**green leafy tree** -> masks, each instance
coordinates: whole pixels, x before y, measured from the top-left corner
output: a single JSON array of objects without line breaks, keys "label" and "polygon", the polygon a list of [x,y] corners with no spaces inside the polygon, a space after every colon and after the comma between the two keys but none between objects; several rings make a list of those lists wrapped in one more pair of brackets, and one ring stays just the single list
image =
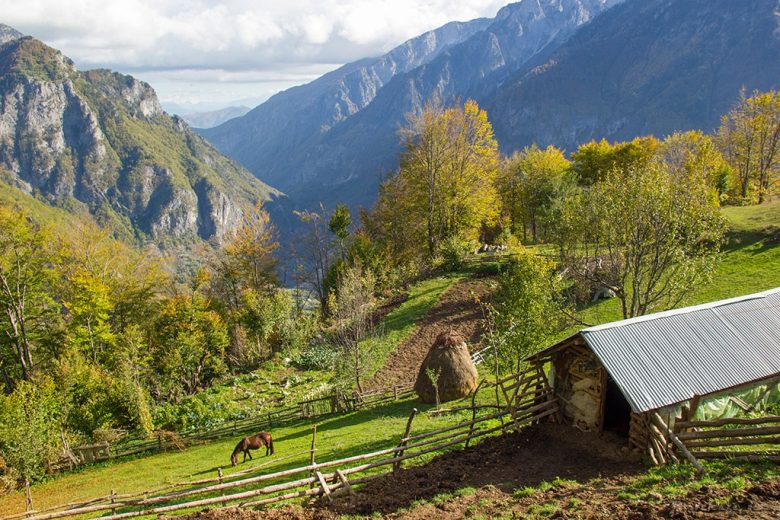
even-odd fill
[{"label": "green leafy tree", "polygon": [[701,170],[692,172],[672,170],[662,163],[655,162],[643,168],[630,168],[624,171],[615,170],[586,189],[572,193],[561,206],[555,238],[561,261],[567,272],[579,283],[612,290],[621,303],[623,316],[627,318],[676,306],[690,291],[710,278],[717,263],[719,246],[722,240],[724,225]]},{"label": "green leafy tree", "polygon": [[502,270],[499,276],[499,287],[495,296],[495,302],[489,309],[489,318],[490,328],[489,341],[497,358],[500,371],[518,371],[523,358],[546,346],[567,325],[567,316],[566,305],[562,296],[563,282],[556,270],[553,262],[546,258],[536,255],[521,249]]},{"label": "green leafy tree", "polygon": [[372,340],[375,335],[375,327],[372,317],[375,305],[374,294],[374,280],[372,274],[362,269],[358,263],[347,268],[339,278],[336,291],[331,295],[332,301],[330,305],[332,325],[332,337],[339,353],[339,370],[353,381],[358,391],[362,392],[364,379],[371,366],[371,353],[374,346]]},{"label": "green leafy tree", "polygon": [[32,482],[43,477],[49,464],[57,459],[58,453],[62,412],[62,394],[50,378],[43,377],[30,381],[20,381],[12,393],[5,395],[0,393],[0,452],[6,464],[15,471],[21,481]]},{"label": "green leafy tree", "polygon": [[27,215],[16,207],[0,206],[0,309],[2,316],[0,335],[0,371],[5,381],[6,388],[10,390],[18,379],[32,380],[35,369],[34,344],[48,328],[51,320],[57,320],[58,308],[50,295],[49,289],[56,274],[51,267],[52,254],[47,247],[50,242],[49,230],[40,227]]}]

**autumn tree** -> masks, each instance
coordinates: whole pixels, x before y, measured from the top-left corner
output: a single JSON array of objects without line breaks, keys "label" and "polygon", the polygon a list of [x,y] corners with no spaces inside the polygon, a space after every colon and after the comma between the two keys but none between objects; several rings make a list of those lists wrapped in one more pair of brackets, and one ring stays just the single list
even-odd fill
[{"label": "autumn tree", "polygon": [[510,228],[515,235],[522,233],[523,241],[527,240],[527,232],[530,228],[532,240],[538,242],[541,227],[549,217],[551,208],[554,202],[565,194],[574,184],[574,180],[569,163],[562,151],[552,146],[542,149],[534,144],[504,160],[497,183],[502,202],[503,211],[509,220]]},{"label": "autumn tree", "polygon": [[270,221],[270,217],[259,202],[255,207],[244,213],[241,223],[224,237],[222,245],[211,255],[210,264],[214,274],[210,281],[212,288],[220,299],[224,300],[229,308],[237,310],[243,289],[250,289],[257,292],[269,291],[275,287],[277,282],[275,271],[278,262],[273,253],[278,247],[275,228]]},{"label": "autumn tree", "polygon": [[670,164],[654,161],[645,167],[621,171],[616,169],[589,187],[572,193],[563,203],[558,217],[555,240],[562,264],[570,275],[580,282],[612,290],[620,301],[623,315],[626,318],[676,306],[693,289],[710,278],[717,261],[717,252],[723,236],[723,223],[701,171],[670,170]]},{"label": "autumn tree", "polygon": [[686,132],[677,132],[667,137],[658,147],[654,160],[660,163],[665,170],[684,177],[680,181],[685,183],[687,179],[696,179],[711,190],[713,200],[716,204],[725,196],[728,189],[732,170],[719,151],[715,142],[712,137],[700,131],[690,131]]},{"label": "autumn tree", "polygon": [[190,296],[176,296],[164,302],[154,325],[151,348],[152,352],[151,365],[156,374],[155,383],[155,392],[160,397],[176,400],[186,394],[190,394],[207,385],[226,370],[224,359],[225,350],[228,344],[228,333],[226,325],[220,315],[209,308],[207,299],[196,292]]},{"label": "autumn tree", "polygon": [[463,105],[446,110],[435,104],[428,104],[421,113],[408,115],[408,123],[401,133],[404,145],[398,177],[402,180],[389,180],[389,185],[399,189],[394,190],[394,202],[409,211],[406,218],[410,221],[419,220],[425,223],[424,236],[417,238],[427,245],[428,257],[435,257],[439,252],[439,247],[444,239],[455,236],[475,238],[482,222],[494,220],[497,216],[497,198],[494,184],[498,166],[498,146],[486,113],[473,101],[468,101]]},{"label": "autumn tree", "polygon": [[639,137],[627,142],[610,143],[604,139],[583,144],[571,155],[572,168],[576,174],[578,181],[581,185],[589,185],[603,179],[614,170],[624,171],[644,168],[653,159],[660,143],[655,137],[648,136],[646,137]]},{"label": "autumn tree", "polygon": [[760,205],[771,195],[780,171],[780,93],[773,91],[762,93],[756,91],[749,98],[743,90],[737,103],[732,110],[722,117],[718,135],[718,141],[721,151],[736,173],[738,184],[738,194],[744,201],[754,196]]}]

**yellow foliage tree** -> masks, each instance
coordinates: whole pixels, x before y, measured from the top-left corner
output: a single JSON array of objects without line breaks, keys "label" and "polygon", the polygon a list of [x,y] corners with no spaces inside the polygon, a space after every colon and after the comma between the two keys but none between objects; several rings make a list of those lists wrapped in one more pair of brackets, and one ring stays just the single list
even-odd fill
[{"label": "yellow foliage tree", "polygon": [[411,226],[407,232],[425,234],[406,241],[427,243],[428,257],[436,256],[443,240],[453,237],[476,239],[482,223],[494,221],[498,215],[497,193],[494,185],[498,168],[498,146],[486,113],[473,101],[468,101],[462,106],[444,109],[437,103],[428,104],[421,113],[408,115],[408,124],[401,133],[404,144],[399,173],[387,181],[383,187],[377,212],[381,214],[402,208],[408,221],[420,221],[425,223],[424,227]]}]

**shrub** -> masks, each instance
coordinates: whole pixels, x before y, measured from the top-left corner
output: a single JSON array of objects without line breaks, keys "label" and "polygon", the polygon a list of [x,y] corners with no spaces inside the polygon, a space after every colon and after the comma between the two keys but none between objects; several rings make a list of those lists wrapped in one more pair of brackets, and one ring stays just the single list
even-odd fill
[{"label": "shrub", "polygon": [[331,346],[323,343],[316,343],[303,350],[292,362],[299,368],[305,370],[329,370],[334,367],[337,359],[337,354]]},{"label": "shrub", "polygon": [[474,245],[467,241],[461,239],[458,237],[454,236],[446,239],[442,244],[440,252],[443,260],[443,267],[448,270],[453,271],[461,269],[465,263],[466,258],[474,249]]}]

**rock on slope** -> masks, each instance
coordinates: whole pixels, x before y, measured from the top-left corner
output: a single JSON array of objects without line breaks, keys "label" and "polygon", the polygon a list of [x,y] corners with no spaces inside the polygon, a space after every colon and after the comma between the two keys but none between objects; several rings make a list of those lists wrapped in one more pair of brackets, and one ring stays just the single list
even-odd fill
[{"label": "rock on slope", "polygon": [[171,118],[163,112],[151,86],[131,77],[104,70],[80,72],[66,56],[31,37],[23,37],[4,25],[0,33],[0,92],[0,168],[3,181],[56,205],[86,207],[99,219],[131,236],[167,243],[220,237],[239,222],[245,208],[259,201],[280,197],[281,193],[266,186],[242,168],[223,156],[178,118]]}]

